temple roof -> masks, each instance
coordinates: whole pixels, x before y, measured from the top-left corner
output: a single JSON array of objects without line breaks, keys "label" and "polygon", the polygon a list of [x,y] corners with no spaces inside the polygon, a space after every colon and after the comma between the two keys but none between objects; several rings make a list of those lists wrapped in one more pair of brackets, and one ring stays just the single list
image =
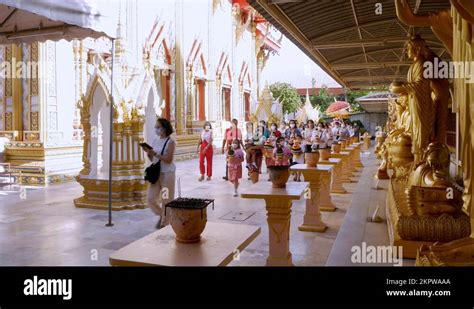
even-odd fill
[{"label": "temple roof", "polygon": [[[433,33],[429,27],[418,27],[414,28],[407,26],[397,19],[394,0],[381,1],[382,14],[377,14],[375,2],[354,0],[340,1],[277,0],[249,0],[250,5],[256,9],[262,16],[282,32],[323,69],[340,84],[351,89],[359,89],[386,86],[391,82],[405,80],[410,61],[405,57],[405,43],[412,34],[418,34],[426,40],[428,46],[442,58],[449,59],[449,54]],[[412,10],[418,14],[425,14],[451,8],[449,0],[432,1],[428,0],[408,0]]]},{"label": "temple roof", "polygon": [[355,99],[361,106],[366,112],[373,113],[382,113],[388,111],[388,100],[397,96],[392,93],[387,91],[385,92],[380,92],[372,93],[362,97]]}]

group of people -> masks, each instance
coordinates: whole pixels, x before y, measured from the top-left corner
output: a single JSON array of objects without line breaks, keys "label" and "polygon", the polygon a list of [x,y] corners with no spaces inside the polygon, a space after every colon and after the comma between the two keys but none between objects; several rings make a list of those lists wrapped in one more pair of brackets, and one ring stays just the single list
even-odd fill
[{"label": "group of people", "polygon": [[[360,132],[357,123],[351,123],[336,119],[329,123],[319,122],[317,125],[313,120],[309,120],[305,123],[298,124],[297,120],[291,120],[287,123],[283,120],[279,126],[275,123],[268,124],[263,120],[259,121],[256,126],[251,122],[245,123],[246,131],[244,136],[238,126],[238,120],[233,118],[231,127],[226,130],[222,145],[221,152],[226,155],[226,173],[223,179],[231,182],[234,187],[234,196],[238,196],[239,181],[242,177],[243,163],[245,162],[247,170],[261,174],[263,161],[268,166],[273,164],[272,159],[267,157],[264,159],[264,149],[266,145],[270,145],[276,150],[276,146],[280,145],[286,153],[290,153],[291,163],[304,163],[304,155],[291,155],[293,146],[303,149],[308,145],[318,144],[319,148],[329,147],[335,142],[342,139],[347,139],[354,136],[359,137]],[[207,179],[210,180],[212,173],[212,150],[206,149],[209,146],[204,137],[209,134],[208,124],[202,133],[200,144],[201,149],[200,158],[200,167],[201,175],[199,180],[204,180],[205,164],[204,159],[207,159]],[[300,181],[300,175],[295,174],[294,181]]]},{"label": "group of people", "polygon": [[[320,122],[316,124],[313,120],[298,124],[297,120],[291,120],[287,123],[283,120],[279,126],[275,123],[268,124],[262,119],[255,128],[252,122],[246,123],[246,131],[244,136],[238,126],[238,119],[232,119],[230,128],[226,129],[221,149],[222,154],[226,154],[226,169],[223,179],[232,182],[234,189],[234,196],[238,196],[239,181],[243,176],[243,163],[245,162],[248,170],[261,174],[264,148],[268,144],[275,148],[281,148],[291,159],[291,163],[304,163],[304,156],[295,154],[291,149],[297,146],[303,149],[308,145],[318,144],[319,148],[329,147],[335,142],[355,136],[359,137],[359,128],[356,123],[352,124],[336,119],[329,123]],[[173,129],[171,123],[167,119],[159,118],[155,125],[155,132],[156,136],[151,143],[151,149],[143,149],[151,163],[160,162],[160,175],[156,183],[149,183],[147,194],[148,207],[152,209],[154,213],[160,217],[156,227],[161,228],[169,223],[169,217],[163,209],[166,204],[174,199],[176,167],[174,161],[176,142],[171,136]],[[200,181],[211,180],[213,171],[212,167],[214,154],[213,143],[214,138],[211,123],[205,121],[196,150],[199,155]],[[271,158],[265,157],[266,166],[273,165]],[[300,181],[300,175],[295,174],[294,181]],[[162,194],[165,188],[167,194]]]}]

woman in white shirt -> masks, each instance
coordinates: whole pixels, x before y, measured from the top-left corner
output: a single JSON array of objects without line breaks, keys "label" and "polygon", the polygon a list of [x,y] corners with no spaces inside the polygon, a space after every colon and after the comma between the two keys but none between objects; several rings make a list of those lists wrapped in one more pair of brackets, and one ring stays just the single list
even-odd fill
[{"label": "woman in white shirt", "polygon": [[[206,121],[204,124],[201,134],[197,150],[198,155],[199,154],[200,178],[197,180],[201,181],[204,180],[206,172],[208,182],[210,179],[211,181],[212,173],[213,149],[213,136],[212,127],[210,122]],[[206,160],[207,166],[205,166],[204,160]]]},{"label": "woman in white shirt", "polygon": [[334,140],[334,137],[331,129],[327,123],[324,124],[323,133],[323,141],[324,139],[328,147],[332,145]]},{"label": "woman in white shirt", "polygon": [[176,146],[176,141],[169,136],[174,132],[171,124],[167,119],[159,118],[155,125],[155,130],[156,136],[151,144],[152,149],[145,150],[149,159],[152,163],[161,162],[160,175],[158,180],[155,184],[149,183],[147,194],[147,202],[148,206],[156,215],[161,216],[156,226],[159,229],[169,224],[171,209],[165,210],[165,205],[174,199],[176,167],[174,161],[174,157]]},{"label": "woman in white shirt", "polygon": [[312,144],[316,131],[314,121],[310,119],[307,122],[306,128],[302,131],[302,135],[303,139],[302,146],[304,150],[305,145]]}]

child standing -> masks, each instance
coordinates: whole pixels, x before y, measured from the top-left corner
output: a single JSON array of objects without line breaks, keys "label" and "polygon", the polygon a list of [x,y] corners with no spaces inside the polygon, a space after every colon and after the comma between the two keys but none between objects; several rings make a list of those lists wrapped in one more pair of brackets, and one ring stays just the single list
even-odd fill
[{"label": "child standing", "polygon": [[[301,146],[303,142],[303,138],[301,134],[297,134],[293,145],[291,150],[293,155],[292,160],[292,164],[304,164],[304,155],[303,150]],[[301,172],[296,172],[293,180],[299,182],[301,181]]]},{"label": "child standing", "polygon": [[228,169],[229,181],[234,184],[234,197],[238,197],[239,178],[240,180],[242,177],[242,163],[244,160],[244,154],[241,148],[240,149],[240,144],[238,140],[233,140],[232,145],[232,149],[229,150],[227,154]]}]

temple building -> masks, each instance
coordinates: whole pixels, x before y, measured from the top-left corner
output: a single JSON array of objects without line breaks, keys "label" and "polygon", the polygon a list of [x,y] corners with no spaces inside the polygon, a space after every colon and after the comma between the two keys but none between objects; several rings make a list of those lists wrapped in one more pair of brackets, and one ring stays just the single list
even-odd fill
[{"label": "temple building", "polygon": [[[119,107],[114,116],[117,128],[114,140],[116,154],[114,170],[133,168],[138,176],[145,163],[137,142],[151,139],[156,116],[167,117],[176,129],[177,159],[193,158],[199,137],[198,133],[206,120],[212,123],[218,144],[231,119],[236,118],[243,124],[255,112],[263,77],[262,73],[268,58],[280,49],[282,36],[245,1],[210,0],[206,1],[164,1],[152,2],[156,10],[149,12],[147,4],[136,0],[125,0],[112,3],[109,14],[116,16],[117,33],[114,63],[111,63],[111,42],[104,39],[90,39],[0,46],[0,60],[12,62],[30,74],[16,78],[7,73],[0,81],[0,136],[8,138],[5,148],[4,161],[21,174],[21,182],[25,184],[42,185],[71,180],[81,172],[78,180],[86,184],[86,179],[102,179],[108,172],[107,162],[109,137],[107,133],[111,116],[107,113],[111,90]],[[111,73],[114,75],[114,86],[110,86]]]}]

